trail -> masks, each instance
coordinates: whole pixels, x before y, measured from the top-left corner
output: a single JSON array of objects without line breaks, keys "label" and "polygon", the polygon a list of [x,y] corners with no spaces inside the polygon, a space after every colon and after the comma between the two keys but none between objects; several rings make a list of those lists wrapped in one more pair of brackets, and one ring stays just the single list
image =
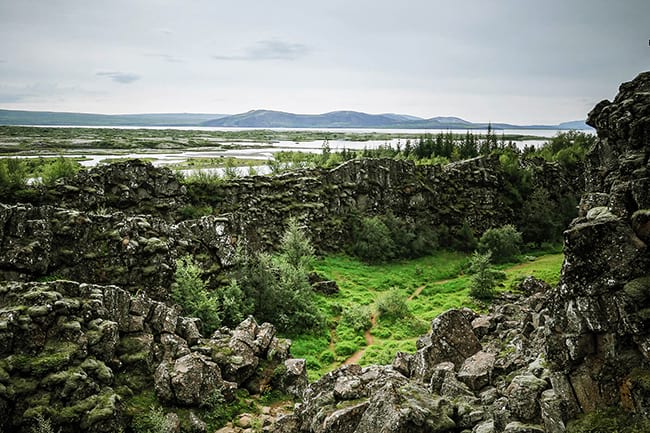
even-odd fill
[{"label": "trail", "polygon": [[341,364],[346,365],[358,363],[361,359],[365,353],[366,349],[370,346],[374,344],[374,338],[371,333],[372,328],[376,325],[376,318],[374,314],[371,317],[371,328],[365,331],[364,336],[366,343],[366,347],[359,350],[352,355]]}]

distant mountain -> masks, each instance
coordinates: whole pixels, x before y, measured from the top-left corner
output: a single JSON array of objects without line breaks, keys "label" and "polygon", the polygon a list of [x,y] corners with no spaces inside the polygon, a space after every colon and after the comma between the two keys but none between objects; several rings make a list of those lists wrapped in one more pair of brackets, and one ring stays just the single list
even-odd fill
[{"label": "distant mountain", "polygon": [[[299,114],[268,110],[254,110],[236,115],[183,113],[105,115],[99,114],[8,110],[0,110],[0,125],[105,126],[161,127],[170,126],[188,126],[274,128],[366,128],[423,129],[486,129],[489,123],[474,123],[454,116],[440,116],[427,119],[408,115],[391,113],[381,114],[370,114],[353,111],[337,111],[321,114]],[[492,129],[532,129],[549,130],[572,129],[591,129],[582,121],[572,121],[554,125],[516,125],[504,123],[490,123]]]},{"label": "distant mountain", "polygon": [[380,115],[387,117],[388,117],[392,119],[397,120],[401,122],[406,121],[417,121],[424,120],[423,118],[415,116],[401,114],[389,113],[385,113]]},{"label": "distant mountain", "polygon": [[558,125],[516,125],[504,123],[475,123],[456,117],[435,117],[428,119],[424,119],[413,116],[391,113],[375,115],[352,111],[337,111],[321,114],[309,115],[267,110],[253,110],[248,112],[220,118],[204,122],[202,126],[223,127],[278,128],[388,128],[421,129],[485,129],[490,125],[494,130],[505,129],[534,129],[545,130],[568,129],[584,129],[579,126],[562,128]]},{"label": "distant mountain", "polygon": [[203,122],[220,117],[227,116],[222,114],[165,113],[161,114],[132,114],[110,115],[79,113],[6,110],[0,109],[0,125],[30,125],[77,126],[196,126]]},{"label": "distant mountain", "polygon": [[559,129],[569,129],[580,130],[595,129],[590,126],[586,124],[587,123],[583,120],[578,120],[574,121],[564,122],[558,125]]},{"label": "distant mountain", "polygon": [[254,127],[271,128],[275,127],[288,128],[316,128],[320,127],[333,128],[381,128],[413,121],[402,118],[397,115],[374,115],[352,111],[338,111],[315,115],[299,114],[267,110],[253,110],[248,112],[208,121],[203,123],[204,126],[241,127]]}]

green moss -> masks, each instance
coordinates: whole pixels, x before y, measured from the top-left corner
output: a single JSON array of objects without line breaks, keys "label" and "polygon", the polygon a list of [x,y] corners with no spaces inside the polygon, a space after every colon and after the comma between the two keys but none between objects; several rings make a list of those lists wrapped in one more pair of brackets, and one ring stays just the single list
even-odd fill
[{"label": "green moss", "polygon": [[86,371],[92,373],[95,378],[108,385],[113,379],[113,374],[112,370],[101,361],[94,358],[89,357],[82,363],[80,367]]},{"label": "green moss", "polygon": [[633,369],[629,376],[631,382],[635,387],[639,387],[646,392],[650,392],[650,369],[645,369],[637,368]]},{"label": "green moss", "polygon": [[33,379],[18,377],[12,377],[9,382],[7,389],[7,393],[11,395],[32,395],[38,387],[38,382]]},{"label": "green moss", "polygon": [[38,376],[42,376],[51,371],[57,371],[70,364],[74,358],[78,350],[78,346],[76,344],[69,342],[57,342],[55,343],[48,343],[43,351],[37,357],[30,359],[30,369],[32,373]]},{"label": "green moss", "polygon": [[626,412],[621,408],[617,407],[596,411],[582,416],[576,420],[570,422],[567,426],[566,433],[637,433],[650,431],[650,419],[634,414]]},{"label": "green moss", "polygon": [[117,374],[114,382],[118,393],[123,397],[129,397],[140,394],[146,390],[151,388],[153,384],[151,376],[148,372],[144,372],[141,374],[135,371],[130,371],[127,373],[125,372]]},{"label": "green moss", "polygon": [[0,365],[0,383],[6,383],[9,381],[10,377],[9,373],[6,371],[3,365]]},{"label": "green moss", "polygon": [[63,407],[57,411],[57,421],[64,423],[78,423],[82,416],[92,410],[95,406],[99,397],[100,396],[95,395],[79,401],[76,404]]},{"label": "green moss", "polygon": [[641,277],[628,282],[624,287],[624,291],[627,296],[635,303],[643,303],[647,299],[650,294],[650,277]]},{"label": "green moss", "polygon": [[83,417],[81,425],[82,428],[87,428],[100,422],[112,418],[117,409],[117,405],[120,400],[119,396],[112,392],[110,388],[99,395],[93,408]]}]

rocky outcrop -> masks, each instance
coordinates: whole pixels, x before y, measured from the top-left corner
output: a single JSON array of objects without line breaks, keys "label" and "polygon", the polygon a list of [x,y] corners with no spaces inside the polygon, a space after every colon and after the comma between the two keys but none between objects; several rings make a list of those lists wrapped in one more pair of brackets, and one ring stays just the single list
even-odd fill
[{"label": "rocky outcrop", "polygon": [[128,216],[122,213],[101,214],[46,206],[18,205],[11,206],[0,204],[0,280],[30,280],[42,278],[66,278],[84,282],[114,284],[134,290],[147,289],[156,297],[164,298],[173,278],[176,259],[186,254],[203,258],[205,268],[213,272],[232,262],[235,249],[229,234],[230,228],[228,219],[212,216],[171,224],[162,219],[149,215]]},{"label": "rocky outcrop", "polygon": [[648,329],[648,309],[650,305],[650,252],[648,248],[648,217],[650,209],[650,73],[645,72],[631,82],[623,84],[613,102],[600,102],[589,115],[588,122],[598,130],[598,141],[587,155],[586,190],[580,205],[580,215],[565,233],[565,261],[559,286],[555,293],[546,356],[563,376],[570,392],[555,391],[587,413],[601,407],[622,404],[626,409],[648,414],[648,392],[642,383],[650,372],[650,333]]},{"label": "rocky outcrop", "polygon": [[92,170],[79,172],[76,176],[48,191],[49,196],[47,200],[62,207],[90,211],[100,211],[108,209],[119,211],[129,214],[150,214],[169,219],[177,209],[185,203],[186,197],[186,189],[172,171],[166,168],[157,168],[150,164],[139,160],[130,160],[122,163],[101,165]]},{"label": "rocky outcrop", "polygon": [[208,339],[200,336],[198,319],[183,318],[177,309],[141,294],[133,295],[115,286],[83,284],[70,281],[56,281],[44,283],[5,283],[0,286],[0,408],[5,416],[0,419],[0,431],[30,431],[34,421],[40,414],[63,431],[114,432],[124,425],[126,400],[141,393],[154,391],[159,401],[173,406],[200,407],[213,395],[229,399],[237,388],[251,388],[254,383],[267,385],[300,395],[306,384],[304,361],[288,359],[290,342],[276,337],[274,328],[268,323],[258,325],[251,317],[233,330],[223,328]]}]

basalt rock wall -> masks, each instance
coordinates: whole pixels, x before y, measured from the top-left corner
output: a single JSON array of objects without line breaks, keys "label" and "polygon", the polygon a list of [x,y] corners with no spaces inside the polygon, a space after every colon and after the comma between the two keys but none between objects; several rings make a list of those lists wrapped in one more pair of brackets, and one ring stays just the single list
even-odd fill
[{"label": "basalt rock wall", "polygon": [[648,415],[650,396],[648,387],[650,351],[650,215],[650,73],[645,72],[631,82],[623,84],[613,102],[600,102],[589,115],[588,122],[598,130],[598,141],[587,155],[586,184],[587,188],[580,205],[580,215],[565,233],[565,259],[560,283],[554,295],[550,331],[547,341],[546,355],[556,370],[564,374],[573,392],[565,393],[569,400],[574,400],[583,411],[589,412],[601,407],[621,404],[628,409]]},{"label": "basalt rock wall", "polygon": [[[87,282],[118,285],[131,289],[145,288],[153,292],[170,286],[177,258],[185,254],[194,254],[211,276],[232,262],[235,245],[242,243],[254,251],[272,249],[278,242],[290,217],[296,217],[304,224],[314,244],[322,250],[338,249],[350,239],[350,231],[359,216],[393,213],[402,218],[436,230],[441,224],[454,231],[466,224],[478,235],[489,228],[512,222],[517,211],[509,200],[505,172],[497,157],[480,157],[447,165],[417,166],[411,161],[380,159],[352,160],[332,170],[308,170],[273,176],[253,176],[215,183],[183,186],[169,170],[138,161],[131,161],[96,168],[41,192],[31,204],[0,205],[0,280],[27,280],[61,277]],[[577,193],[576,186],[558,165],[538,161],[533,164],[534,183],[547,189],[554,198]],[[196,219],[185,219],[181,216],[191,208],[204,208],[208,206],[212,214]]]}]

